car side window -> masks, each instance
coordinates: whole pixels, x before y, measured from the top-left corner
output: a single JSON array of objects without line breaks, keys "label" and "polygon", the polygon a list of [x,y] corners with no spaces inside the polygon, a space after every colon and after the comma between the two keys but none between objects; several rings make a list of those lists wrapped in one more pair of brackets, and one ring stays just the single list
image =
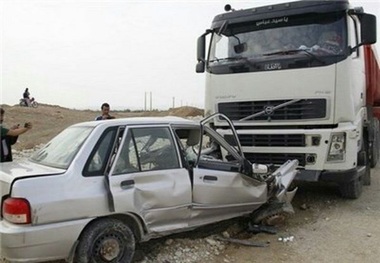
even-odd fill
[{"label": "car side window", "polygon": [[140,171],[139,166],[135,145],[132,137],[132,133],[130,129],[126,137],[124,142],[120,151],[120,154],[116,161],[115,166],[115,168],[113,172],[114,175],[128,173]]},{"label": "car side window", "polygon": [[157,127],[155,128],[137,128],[132,130],[139,158],[139,162],[141,167],[141,171],[156,170],[179,168],[179,162],[178,157],[173,138],[168,127]]},{"label": "car side window", "polygon": [[238,172],[240,169],[241,163],[234,157],[234,153],[232,152],[233,148],[229,149],[223,146],[222,140],[226,143],[224,139],[220,135],[216,136],[217,133],[213,130],[207,129],[204,133],[201,146],[198,144],[193,147],[194,151],[198,154],[201,148],[201,152],[198,167],[208,169],[224,171],[231,171]]},{"label": "car side window", "polygon": [[141,171],[158,170],[179,168],[179,161],[177,152],[173,138],[169,128],[167,127],[149,127],[145,128],[131,128],[129,129],[120,153],[115,165],[113,175]]},{"label": "car side window", "polygon": [[117,130],[115,128],[109,129],[105,131],[94,148],[84,168],[83,175],[86,176],[90,176],[103,175],[105,171],[113,144]]}]

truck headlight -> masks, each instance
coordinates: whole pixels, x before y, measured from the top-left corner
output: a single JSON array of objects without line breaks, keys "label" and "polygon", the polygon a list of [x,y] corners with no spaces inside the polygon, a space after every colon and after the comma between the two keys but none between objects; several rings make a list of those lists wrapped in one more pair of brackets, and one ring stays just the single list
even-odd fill
[{"label": "truck headlight", "polygon": [[346,142],[345,133],[340,133],[338,134],[333,134],[330,141],[329,153],[327,159],[327,161],[343,161],[345,156],[345,149],[346,145],[345,140]]}]

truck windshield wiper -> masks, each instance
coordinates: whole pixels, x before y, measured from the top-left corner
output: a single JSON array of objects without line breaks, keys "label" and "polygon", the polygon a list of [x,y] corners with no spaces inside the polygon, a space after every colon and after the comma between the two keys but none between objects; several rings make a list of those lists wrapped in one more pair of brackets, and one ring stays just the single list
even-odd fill
[{"label": "truck windshield wiper", "polygon": [[235,57],[216,58],[212,60],[208,61],[210,62],[214,62],[231,61],[241,61],[241,60],[246,62],[251,65],[254,66],[254,63],[251,62],[248,57],[239,56],[235,56]]},{"label": "truck windshield wiper", "polygon": [[219,58],[214,57],[216,58],[214,59],[209,61],[209,62],[213,62],[217,61],[215,62],[226,61],[232,61],[243,60],[247,59],[247,58],[239,56],[234,56],[236,57],[231,57]]},{"label": "truck windshield wiper", "polygon": [[289,55],[298,53],[302,53],[302,52],[307,54],[310,58],[314,59],[319,62],[324,63],[324,61],[320,59],[315,55],[311,52],[306,49],[288,49],[290,50],[285,50],[269,53],[263,54],[263,56],[283,55]]}]

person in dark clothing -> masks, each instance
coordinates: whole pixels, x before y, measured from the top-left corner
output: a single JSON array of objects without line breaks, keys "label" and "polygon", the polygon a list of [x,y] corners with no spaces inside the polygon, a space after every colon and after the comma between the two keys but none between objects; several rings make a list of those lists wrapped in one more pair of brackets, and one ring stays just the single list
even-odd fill
[{"label": "person in dark clothing", "polygon": [[9,162],[13,161],[11,146],[17,142],[18,136],[26,132],[32,128],[32,124],[29,122],[25,123],[23,128],[18,125],[13,126],[11,129],[5,128],[3,125],[3,121],[5,112],[4,109],[0,108],[0,120],[1,132],[0,153],[0,162]]},{"label": "person in dark clothing", "polygon": [[23,97],[28,107],[29,105],[30,107],[30,93],[28,89],[29,88],[26,88],[23,94]]},{"label": "person in dark clothing", "polygon": [[13,160],[11,148],[11,145],[15,144],[17,142],[18,136],[7,136],[3,137],[2,135],[1,140],[1,147],[0,145],[1,151],[1,158],[0,162],[12,162]]},{"label": "person in dark clothing", "polygon": [[115,117],[110,115],[110,105],[108,103],[104,103],[101,105],[102,115],[99,116],[95,118],[95,120],[99,120],[114,119]]}]

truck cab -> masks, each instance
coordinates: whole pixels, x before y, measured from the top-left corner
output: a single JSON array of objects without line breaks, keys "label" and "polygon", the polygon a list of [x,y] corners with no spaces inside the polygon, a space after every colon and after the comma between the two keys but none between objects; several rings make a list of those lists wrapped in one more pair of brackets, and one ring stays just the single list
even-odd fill
[{"label": "truck cab", "polygon": [[[196,72],[206,74],[205,114],[208,115],[217,112],[224,114],[231,119],[237,131],[246,157],[252,162],[280,164],[287,159],[298,159],[300,172],[297,179],[304,181],[325,181],[337,183],[343,196],[347,198],[358,198],[362,191],[362,184],[370,185],[370,168],[376,165],[379,154],[379,137],[378,104],[380,91],[379,64],[373,45],[376,41],[376,17],[350,5],[348,1],[297,1],[241,10],[233,10],[228,4],[225,8],[226,13],[215,16],[210,28],[198,39],[197,60]],[[212,126],[229,139],[233,137],[224,120],[215,120]]]}]

